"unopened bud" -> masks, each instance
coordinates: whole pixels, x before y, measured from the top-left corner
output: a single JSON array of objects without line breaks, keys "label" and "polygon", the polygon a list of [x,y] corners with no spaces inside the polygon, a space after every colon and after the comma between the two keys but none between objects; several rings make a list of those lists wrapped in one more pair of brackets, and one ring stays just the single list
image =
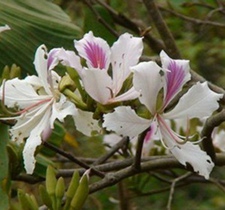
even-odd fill
[{"label": "unopened bud", "polygon": [[57,181],[55,175],[56,177],[55,171],[53,167],[49,165],[46,172],[46,189],[48,193],[50,196],[53,195],[54,195],[56,187]]},{"label": "unopened bud", "polygon": [[51,199],[49,195],[46,190],[46,188],[42,185],[40,185],[39,188],[40,196],[44,204],[50,209],[52,209],[52,204]]},{"label": "unopened bud", "polygon": [[73,81],[68,74],[64,76],[63,76],[60,82],[59,87],[59,91],[62,92],[66,89],[70,89],[71,91],[75,91],[76,87],[75,83]]},{"label": "unopened bud", "polygon": [[4,80],[5,79],[6,80],[10,79],[10,69],[8,65],[6,65],[3,69],[2,75],[1,79]]},{"label": "unopened bud", "polygon": [[61,199],[63,197],[65,190],[65,185],[64,180],[61,176],[57,181],[55,192],[56,197]]},{"label": "unopened bud", "polygon": [[11,67],[10,75],[10,79],[16,78],[20,78],[21,74],[21,68],[15,64],[14,63]]},{"label": "unopened bud", "polygon": [[90,170],[86,171],[85,173],[81,178],[79,182],[79,185],[75,194],[71,202],[71,209],[76,210],[80,210],[84,204],[84,203],[86,200],[88,196],[89,192],[89,174]]}]

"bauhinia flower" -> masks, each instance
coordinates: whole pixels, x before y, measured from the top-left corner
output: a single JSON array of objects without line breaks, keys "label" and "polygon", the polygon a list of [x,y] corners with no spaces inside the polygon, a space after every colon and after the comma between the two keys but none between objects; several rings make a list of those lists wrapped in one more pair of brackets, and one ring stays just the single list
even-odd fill
[{"label": "bauhinia flower", "polygon": [[[128,90],[121,94],[120,92],[123,86],[124,82],[131,74],[130,67],[136,65],[142,53],[143,47],[142,38],[138,38],[134,37],[130,34],[126,33],[120,36],[118,40],[115,42],[111,48],[106,41],[101,38],[94,36],[92,32],[88,32],[80,41],[75,40],[75,47],[78,52],[79,56],[77,56],[74,52],[70,51],[66,51],[62,49],[58,49],[57,55],[59,60],[65,65],[69,66],[76,69],[82,80],[85,90],[93,99],[102,104],[107,104],[119,101],[131,100],[132,99],[137,98],[139,93],[132,87]],[[86,60],[86,67],[81,67],[80,63],[80,57]]]},{"label": "bauhinia flower", "polygon": [[54,58],[54,51],[52,51],[48,54],[45,46],[41,45],[36,51],[34,63],[36,70],[38,76],[28,76],[22,80],[16,78],[9,80],[2,84],[0,91],[1,97],[5,105],[9,108],[13,108],[18,109],[17,116],[1,118],[2,120],[12,119],[16,120],[16,124],[10,129],[12,140],[22,144],[26,138],[26,142],[23,151],[24,165],[27,173],[32,174],[35,166],[35,152],[37,147],[48,138],[51,132],[54,127],[54,123],[56,119],[62,122],[67,115],[72,115],[75,120],[75,124],[79,130],[87,135],[90,135],[92,130],[98,130],[97,121],[93,121],[91,113],[78,110],[73,103],[68,100],[63,94],[59,92],[58,88],[61,78],[53,69],[57,63]]},{"label": "bauhinia flower", "polygon": [[[151,130],[151,126],[154,122],[157,126],[157,132],[164,146],[166,146],[181,164],[186,165],[188,163],[192,165],[194,171],[208,179],[214,164],[209,156],[195,143],[188,141],[188,137],[183,137],[174,131],[173,131],[168,122],[169,120],[178,119],[183,119],[188,120],[194,118],[202,118],[210,116],[219,106],[217,101],[222,97],[222,94],[218,94],[210,90],[206,82],[202,83],[197,83],[190,88],[179,100],[179,101],[173,109],[167,111],[168,105],[181,90],[184,84],[190,79],[189,66],[189,61],[185,60],[172,60],[163,50],[160,54],[162,64],[162,68],[158,66],[155,62],[142,62],[132,68],[134,72],[133,82],[135,89],[140,92],[139,100],[150,111],[152,118],[150,119],[140,118],[131,107],[125,106],[117,107],[113,113],[105,114],[103,126],[108,130],[112,130],[121,135],[132,137],[139,135],[142,132],[147,129]],[[161,91],[163,88],[163,99],[160,106],[156,105],[160,103]]]}]

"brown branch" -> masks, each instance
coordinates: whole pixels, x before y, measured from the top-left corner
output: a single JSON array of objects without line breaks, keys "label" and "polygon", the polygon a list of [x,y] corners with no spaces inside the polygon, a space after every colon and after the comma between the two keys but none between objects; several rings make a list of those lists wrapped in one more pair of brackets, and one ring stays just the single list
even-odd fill
[{"label": "brown branch", "polygon": [[201,137],[203,138],[202,144],[203,148],[212,159],[214,162],[215,160],[215,152],[212,140],[212,133],[215,127],[219,126],[221,123],[225,121],[225,110],[223,110],[219,113],[216,113],[218,114],[212,116],[206,120],[205,124],[201,133]]},{"label": "brown branch", "polygon": [[[162,49],[165,49],[165,47],[162,41],[157,39],[154,37],[149,33],[144,33],[143,35],[143,31],[147,31],[145,26],[143,25],[145,24],[140,24],[141,20],[140,22],[139,20],[135,22],[130,19],[132,18],[127,17],[123,14],[118,12],[111,7],[103,1],[99,0],[95,0],[98,4],[104,7],[112,16],[115,22],[121,26],[122,26],[132,31],[138,35],[139,36],[144,36],[144,39],[153,51],[158,54]],[[139,22],[139,24],[136,23]]]},{"label": "brown branch", "polygon": [[119,34],[105,21],[98,12],[93,6],[89,0],[84,0],[82,1],[86,4],[96,17],[97,20],[110,32],[117,38],[119,37]]},{"label": "brown branch", "polygon": [[73,155],[64,151],[45,141],[44,140],[43,145],[46,147],[52,150],[53,151],[54,151],[62,156],[67,158],[73,162],[86,169],[90,169],[91,167],[91,172],[96,175],[102,178],[105,176],[102,172],[97,170],[94,168],[93,168],[87,164],[74,157]]},{"label": "brown branch", "polygon": [[181,58],[180,52],[179,51],[177,47],[173,36],[163,18],[154,0],[143,0],[144,3],[147,9],[150,16],[151,16],[152,20],[160,35],[166,47],[166,50],[169,55],[174,58]]},{"label": "brown branch", "polygon": [[107,160],[115,154],[118,150],[129,142],[129,138],[125,137],[124,138],[110,149],[110,151],[105,154],[101,157],[96,160],[93,164],[94,165],[98,165],[105,162]]},{"label": "brown branch", "polygon": [[147,133],[151,127],[147,129],[139,135],[138,140],[136,151],[135,157],[134,161],[132,165],[133,169],[139,171],[141,166],[141,162],[142,150],[145,137]]}]

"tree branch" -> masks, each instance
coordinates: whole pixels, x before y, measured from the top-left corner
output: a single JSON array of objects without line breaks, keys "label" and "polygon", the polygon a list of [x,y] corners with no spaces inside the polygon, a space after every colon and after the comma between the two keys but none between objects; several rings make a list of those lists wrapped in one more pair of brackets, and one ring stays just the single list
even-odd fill
[{"label": "tree branch", "polygon": [[207,153],[212,159],[214,162],[215,160],[215,152],[214,147],[212,141],[212,133],[215,127],[219,126],[221,123],[225,121],[225,110],[223,110],[215,115],[214,115],[207,119],[201,133],[201,137],[203,138],[202,145],[204,149]]},{"label": "tree branch", "polygon": [[151,17],[153,22],[159,33],[166,47],[166,50],[169,55],[174,58],[181,58],[180,52],[179,51],[176,45],[174,38],[163,18],[154,0],[143,0],[144,3]]}]

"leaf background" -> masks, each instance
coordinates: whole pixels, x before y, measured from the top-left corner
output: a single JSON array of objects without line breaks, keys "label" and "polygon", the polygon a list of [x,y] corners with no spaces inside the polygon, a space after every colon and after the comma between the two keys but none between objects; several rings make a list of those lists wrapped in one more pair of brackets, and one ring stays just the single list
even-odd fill
[{"label": "leaf background", "polygon": [[40,0],[36,1],[32,0],[0,0],[0,25],[8,24],[12,30],[1,33],[0,38],[0,73],[5,65],[11,65],[14,63],[22,68],[24,75],[28,73],[30,74],[34,73],[33,61],[35,52],[38,46],[45,43],[48,49],[62,46],[67,49],[73,49],[73,40],[80,37],[81,33],[81,29],[79,27],[72,23],[68,15],[64,13],[60,7],[46,0]]}]

